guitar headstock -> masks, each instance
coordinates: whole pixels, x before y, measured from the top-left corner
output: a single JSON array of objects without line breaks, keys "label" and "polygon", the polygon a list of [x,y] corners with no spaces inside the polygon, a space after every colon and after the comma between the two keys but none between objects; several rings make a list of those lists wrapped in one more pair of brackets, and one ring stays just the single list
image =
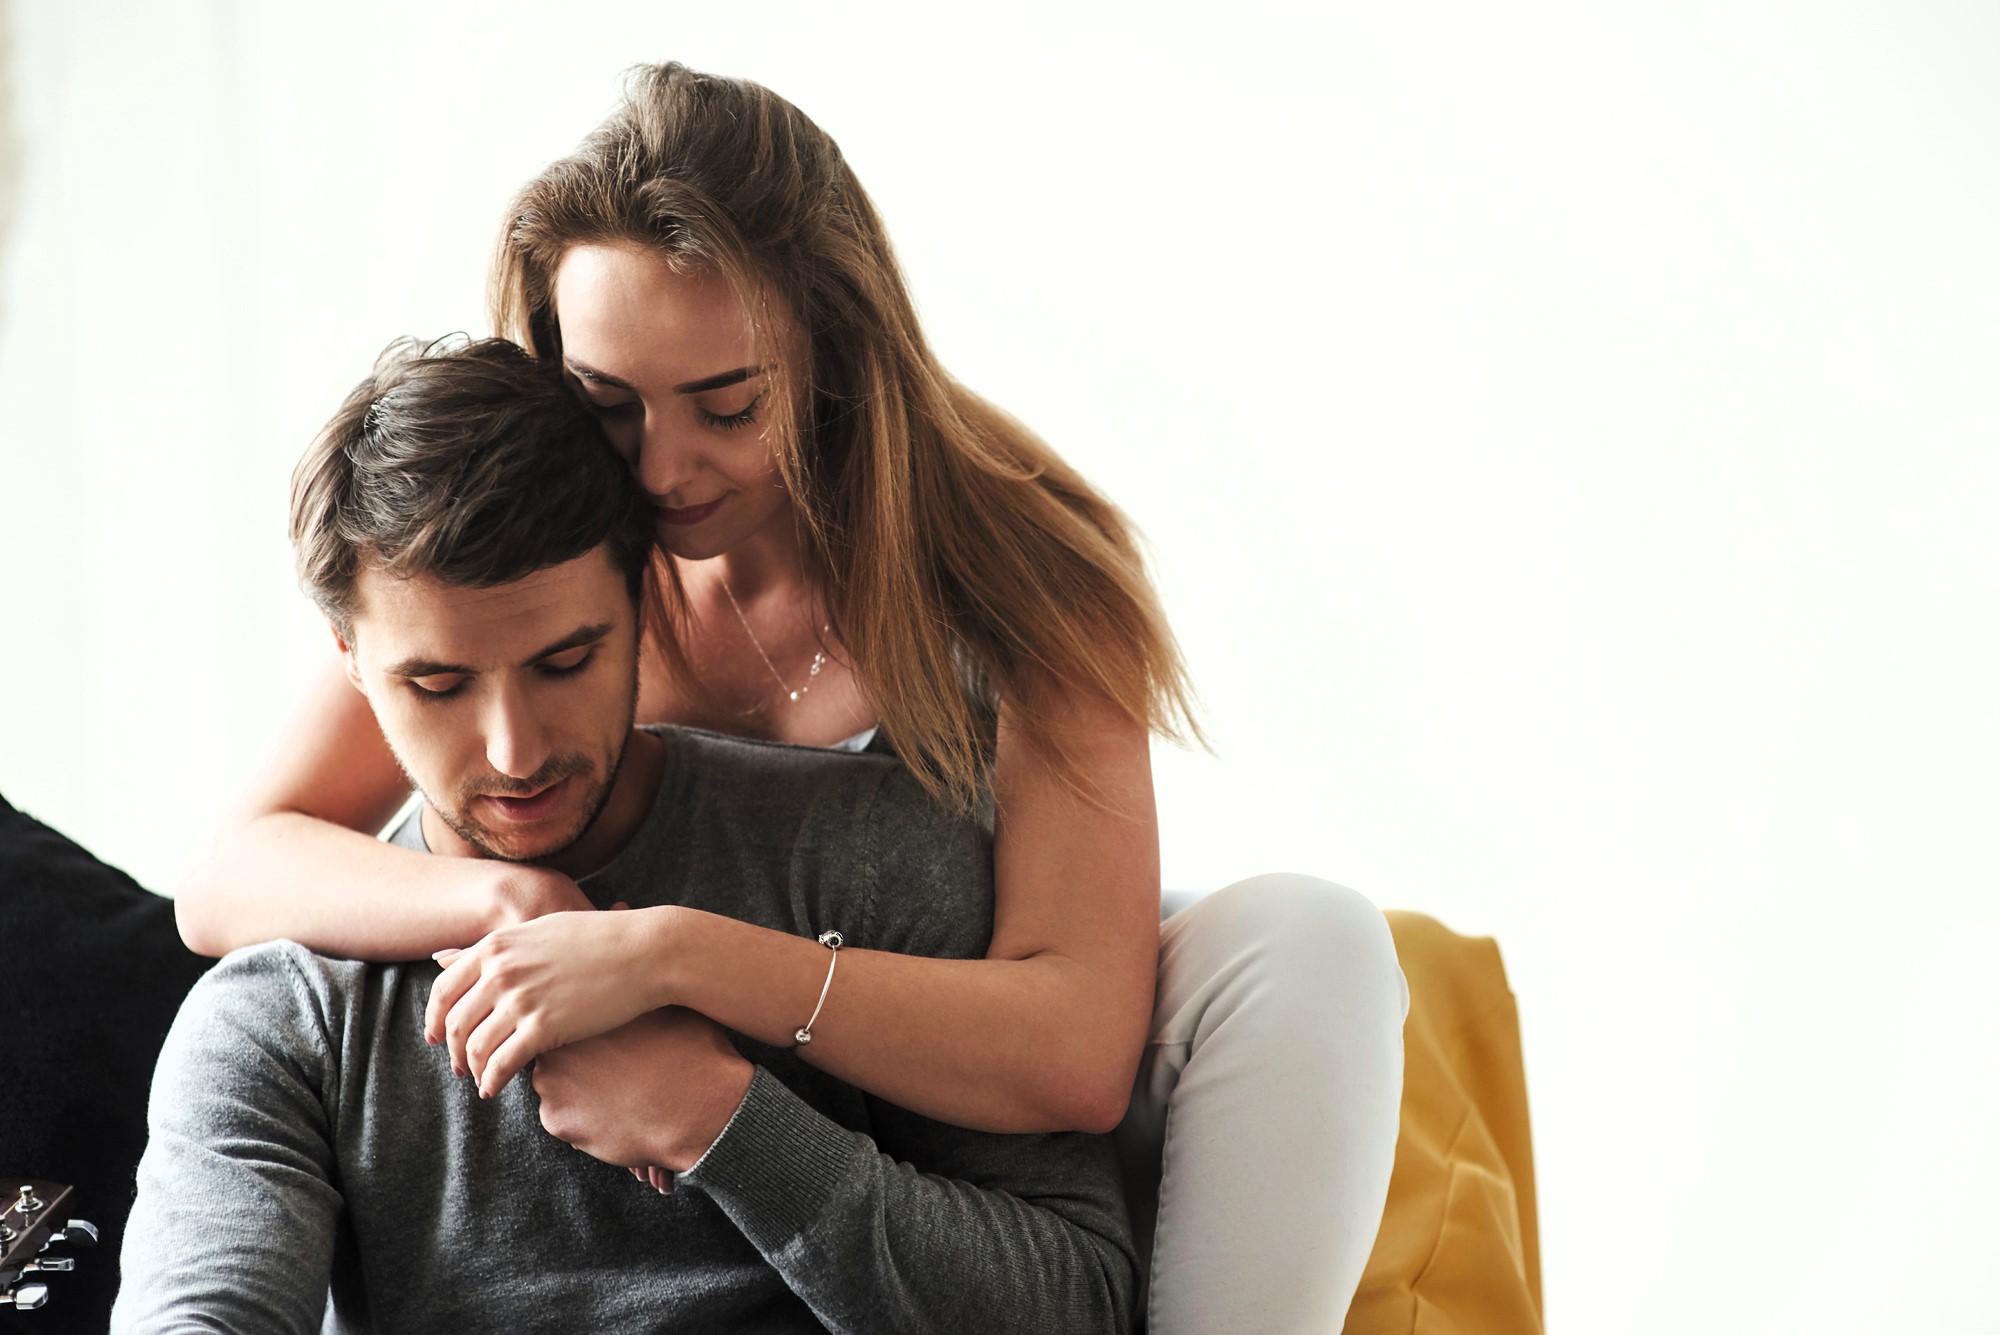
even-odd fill
[{"label": "guitar headstock", "polygon": [[47,1302],[48,1287],[39,1281],[39,1275],[72,1271],[76,1265],[73,1257],[47,1252],[51,1246],[67,1244],[91,1247],[99,1240],[96,1228],[87,1221],[68,1218],[74,1191],[68,1185],[7,1177],[0,1189],[0,1309],[31,1310]]}]

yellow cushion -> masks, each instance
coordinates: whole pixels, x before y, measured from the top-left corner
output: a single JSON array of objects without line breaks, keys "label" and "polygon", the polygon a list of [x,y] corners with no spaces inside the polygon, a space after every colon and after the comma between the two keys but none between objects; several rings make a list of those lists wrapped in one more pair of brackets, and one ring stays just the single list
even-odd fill
[{"label": "yellow cushion", "polygon": [[1540,1335],[1542,1331],[1539,1255],[1532,1158],[1518,1018],[1497,947],[1491,939],[1462,937],[1422,914],[1390,910],[1389,922],[1412,998],[1405,1028],[1405,1077],[1398,1142],[1382,1227],[1344,1326],[1345,1335]]}]

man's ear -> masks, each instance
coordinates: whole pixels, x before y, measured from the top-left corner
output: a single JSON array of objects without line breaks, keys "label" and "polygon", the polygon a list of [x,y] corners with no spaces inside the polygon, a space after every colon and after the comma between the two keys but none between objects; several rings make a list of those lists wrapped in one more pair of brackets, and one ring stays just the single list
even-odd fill
[{"label": "man's ear", "polygon": [[348,638],[343,636],[340,630],[329,620],[327,625],[342,656],[346,674],[353,687],[365,696],[366,690],[358,666],[355,650]]}]

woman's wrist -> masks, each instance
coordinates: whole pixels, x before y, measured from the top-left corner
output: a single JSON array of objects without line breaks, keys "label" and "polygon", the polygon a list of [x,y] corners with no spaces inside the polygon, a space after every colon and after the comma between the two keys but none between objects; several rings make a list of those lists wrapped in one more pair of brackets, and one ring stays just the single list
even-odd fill
[{"label": "woman's wrist", "polygon": [[639,976],[645,978],[653,1008],[678,1005],[696,1009],[690,962],[699,956],[691,939],[698,931],[702,912],[681,906],[669,905],[631,911],[639,934],[640,956]]},{"label": "woman's wrist", "polygon": [[489,932],[556,912],[586,910],[594,907],[573,880],[562,873],[531,865],[480,860],[471,863],[481,871],[476,895],[483,931]]}]

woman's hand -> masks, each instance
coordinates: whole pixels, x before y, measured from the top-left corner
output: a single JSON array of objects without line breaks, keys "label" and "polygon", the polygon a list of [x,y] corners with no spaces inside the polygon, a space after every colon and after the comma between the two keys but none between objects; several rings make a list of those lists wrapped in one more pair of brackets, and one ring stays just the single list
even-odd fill
[{"label": "woman's hand", "polygon": [[539,1054],[609,1031],[666,1003],[655,982],[663,932],[672,913],[668,908],[632,912],[555,912],[493,931],[471,948],[437,954],[445,969],[433,985],[425,1017],[426,1041],[448,1043],[455,1072],[474,1076],[482,1097],[492,1097]]}]

